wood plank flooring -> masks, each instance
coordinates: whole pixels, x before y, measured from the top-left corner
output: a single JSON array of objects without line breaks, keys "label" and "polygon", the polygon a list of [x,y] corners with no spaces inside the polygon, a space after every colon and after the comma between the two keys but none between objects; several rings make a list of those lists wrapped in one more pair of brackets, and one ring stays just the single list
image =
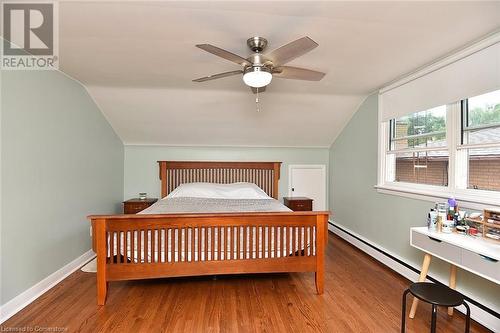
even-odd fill
[{"label": "wood plank flooring", "polygon": [[[65,332],[361,332],[400,332],[401,295],[410,282],[403,278],[339,238],[330,234],[327,252],[325,294],[321,296],[315,294],[313,273],[231,276],[167,279],[111,283],[106,306],[100,307],[96,305],[96,287],[94,274],[77,271],[2,325],[0,331],[15,327],[50,328],[54,331]],[[443,307],[438,316],[438,332],[464,332],[464,317],[457,313],[452,317],[448,317]],[[430,322],[430,306],[421,303],[415,319],[407,321],[407,332],[429,332]],[[488,332],[483,326],[473,323],[471,332]]]}]

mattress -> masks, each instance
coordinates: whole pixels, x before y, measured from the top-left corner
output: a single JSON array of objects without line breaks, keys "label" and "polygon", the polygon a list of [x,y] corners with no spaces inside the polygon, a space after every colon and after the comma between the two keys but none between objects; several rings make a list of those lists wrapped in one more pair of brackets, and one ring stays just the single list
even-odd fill
[{"label": "mattress", "polygon": [[184,197],[174,198],[165,197],[137,214],[156,214],[179,213],[216,213],[239,212],[287,212],[292,210],[282,204],[277,200],[271,198],[267,199],[227,199],[205,198]]},{"label": "mattress", "polygon": [[[114,236],[113,249],[107,253],[121,254],[131,258],[143,258],[142,261],[158,261],[163,262],[219,260],[238,258],[256,258],[281,257],[282,231],[287,241],[284,255],[289,255],[293,249],[309,250],[308,238],[314,241],[315,233],[309,234],[313,229],[300,228],[296,229],[295,244],[289,242],[290,228],[285,230],[265,227],[247,227],[245,241],[243,228],[233,229],[231,233],[227,235],[228,229],[215,227],[212,235],[212,229],[208,228],[206,234],[203,226],[200,231],[191,229],[181,230],[162,230],[122,233]],[[275,199],[224,199],[183,197],[177,198],[170,198],[166,197],[137,214],[205,213],[250,212],[287,212],[291,210]],[[246,251],[237,251],[236,241],[231,241],[238,231],[240,235],[240,249],[243,249],[243,242],[247,243]],[[205,254],[204,249],[198,249],[198,237],[201,237],[202,244],[206,244],[205,233],[208,238],[208,250]],[[140,237],[141,244],[148,244],[148,249],[142,249],[140,254],[137,244]],[[179,254],[178,235],[181,231],[181,250]],[[185,245],[195,244],[194,249],[188,248],[186,252]],[[169,238],[168,247],[165,250],[165,236]],[[212,259],[212,237],[214,241],[214,256]],[[123,246],[125,237],[127,237],[127,250]],[[222,251],[218,252],[220,237]],[[154,249],[150,248],[152,243],[158,244]],[[255,237],[250,243],[251,234]],[[253,242],[253,248],[248,247]],[[279,239],[275,245],[275,238]],[[271,251],[267,251],[270,244]],[[133,260],[138,263],[138,259]]]}]

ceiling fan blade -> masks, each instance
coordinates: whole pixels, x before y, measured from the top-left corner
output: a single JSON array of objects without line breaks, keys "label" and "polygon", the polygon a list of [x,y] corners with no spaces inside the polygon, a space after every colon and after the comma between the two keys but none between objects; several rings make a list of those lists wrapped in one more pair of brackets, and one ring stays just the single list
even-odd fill
[{"label": "ceiling fan blade", "polygon": [[273,69],[273,77],[289,79],[305,80],[312,81],[318,81],[322,79],[326,74],[322,72],[306,69],[296,67],[286,66],[281,66]]},{"label": "ceiling fan blade", "polygon": [[210,44],[199,44],[195,46],[205,51],[225,59],[243,66],[247,66],[252,64],[251,63],[242,57],[230,52],[217,47]]},{"label": "ceiling fan blade", "polygon": [[262,93],[266,90],[266,86],[258,88],[250,87],[250,88],[254,94],[256,94],[258,89],[258,93]]},{"label": "ceiling fan blade", "polygon": [[194,82],[203,82],[222,78],[235,75],[241,74],[244,72],[241,70],[237,70],[233,71],[215,74],[200,78],[192,80]]},{"label": "ceiling fan blade", "polygon": [[275,66],[283,65],[300,56],[310,51],[320,45],[308,37],[303,37],[278,48],[274,50],[265,56],[272,61]]}]

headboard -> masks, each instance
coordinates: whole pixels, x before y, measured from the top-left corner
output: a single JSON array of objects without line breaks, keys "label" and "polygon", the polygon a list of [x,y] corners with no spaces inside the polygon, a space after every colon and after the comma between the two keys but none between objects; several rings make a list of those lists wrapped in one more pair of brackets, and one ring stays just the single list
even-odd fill
[{"label": "headboard", "polygon": [[162,198],[166,196],[178,186],[183,183],[202,182],[221,183],[246,182],[255,183],[271,197],[278,199],[278,181],[280,177],[280,168],[281,162],[216,162],[194,161],[158,161],[159,165],[161,185],[161,194]]}]

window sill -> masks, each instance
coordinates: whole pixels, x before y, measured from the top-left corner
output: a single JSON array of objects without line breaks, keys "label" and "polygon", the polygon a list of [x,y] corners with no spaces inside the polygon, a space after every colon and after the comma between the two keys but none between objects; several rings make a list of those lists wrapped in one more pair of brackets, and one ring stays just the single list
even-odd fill
[{"label": "window sill", "polygon": [[458,190],[452,191],[448,188],[444,187],[430,186],[419,186],[415,187],[404,184],[384,184],[380,185],[376,185],[375,187],[378,193],[393,195],[420,200],[435,202],[452,197],[459,201],[459,206],[465,208],[481,210],[486,209],[486,208],[500,210],[500,192],[485,191],[477,190]]}]

